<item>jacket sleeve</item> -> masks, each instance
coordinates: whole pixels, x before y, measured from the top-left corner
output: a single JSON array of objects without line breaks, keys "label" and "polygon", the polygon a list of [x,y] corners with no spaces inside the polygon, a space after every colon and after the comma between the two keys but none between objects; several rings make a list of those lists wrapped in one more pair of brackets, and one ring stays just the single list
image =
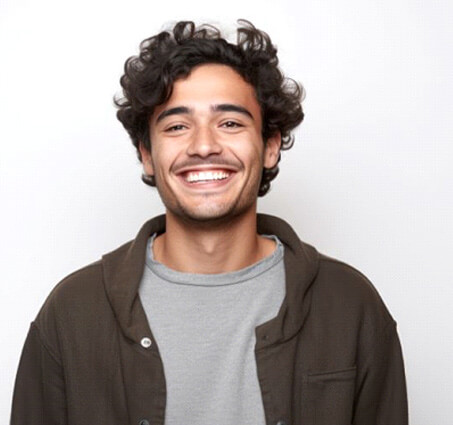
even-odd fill
[{"label": "jacket sleeve", "polygon": [[13,397],[10,425],[67,425],[66,414],[66,402],[63,369],[58,357],[43,344],[38,327],[32,323],[24,345],[17,373]]},{"label": "jacket sleeve", "polygon": [[392,320],[376,339],[376,343],[358,368],[357,383],[357,390],[355,404],[353,425],[408,425],[408,408],[405,373],[401,346],[396,327],[396,323]]}]

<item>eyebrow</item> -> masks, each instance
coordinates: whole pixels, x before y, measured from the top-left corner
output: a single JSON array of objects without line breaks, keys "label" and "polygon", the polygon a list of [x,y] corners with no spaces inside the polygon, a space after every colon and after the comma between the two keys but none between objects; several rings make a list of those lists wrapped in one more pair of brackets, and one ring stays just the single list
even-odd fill
[{"label": "eyebrow", "polygon": [[160,114],[159,115],[156,120],[156,124],[168,116],[180,114],[187,114],[191,113],[191,111],[188,107],[182,106],[178,107],[176,107],[165,110]]},{"label": "eyebrow", "polygon": [[218,111],[227,112],[236,112],[241,113],[249,117],[253,120],[254,118],[250,111],[243,107],[235,104],[216,104],[218,105],[214,105],[211,109],[216,112]]},{"label": "eyebrow", "polygon": [[[239,105],[233,104],[218,104],[211,106],[211,110],[215,112],[237,112],[245,115],[254,120],[254,118],[250,111],[243,107]],[[171,108],[163,111],[156,119],[156,124],[165,118],[172,115],[189,114],[193,114],[193,109],[185,106],[179,106],[177,107]]]}]

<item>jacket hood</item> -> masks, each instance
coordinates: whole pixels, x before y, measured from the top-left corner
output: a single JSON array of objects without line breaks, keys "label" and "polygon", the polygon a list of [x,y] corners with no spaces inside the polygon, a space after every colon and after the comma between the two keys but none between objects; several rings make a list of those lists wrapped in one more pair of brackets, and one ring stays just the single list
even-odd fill
[{"label": "jacket hood", "polygon": [[[286,296],[276,317],[256,328],[257,344],[256,349],[278,342],[289,339],[301,329],[310,306],[310,301],[307,293],[318,271],[319,263],[319,254],[313,246],[301,241],[290,225],[285,221],[277,217],[266,214],[257,213],[257,234],[275,234],[280,240],[284,247],[284,261],[286,281]],[[122,332],[133,341],[138,342],[144,337],[152,334],[138,294],[139,285],[144,271],[146,248],[146,244],[150,235],[156,232],[161,233],[165,232],[166,219],[164,213],[151,219],[144,223],[134,240],[129,241],[118,248],[102,256],[103,273],[106,293]]]}]

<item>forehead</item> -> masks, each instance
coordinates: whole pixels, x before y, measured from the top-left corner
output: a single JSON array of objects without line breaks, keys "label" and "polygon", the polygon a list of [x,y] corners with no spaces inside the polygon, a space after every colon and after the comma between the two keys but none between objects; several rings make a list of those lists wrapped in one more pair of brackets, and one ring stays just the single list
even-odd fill
[{"label": "forehead", "polygon": [[247,83],[239,73],[229,66],[220,64],[205,64],[195,67],[187,77],[176,80],[173,86],[172,94],[168,101],[163,104],[156,107],[152,116],[156,117],[163,111],[168,108],[173,107],[185,106],[195,110],[207,110],[213,105],[225,103],[239,105],[249,109],[255,119],[259,119],[260,115],[260,108],[256,97],[256,93],[254,88],[251,84]]}]

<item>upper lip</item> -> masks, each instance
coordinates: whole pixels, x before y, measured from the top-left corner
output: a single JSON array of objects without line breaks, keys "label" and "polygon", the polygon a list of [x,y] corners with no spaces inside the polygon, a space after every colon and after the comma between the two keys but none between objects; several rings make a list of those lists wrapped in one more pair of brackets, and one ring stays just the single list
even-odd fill
[{"label": "upper lip", "polygon": [[224,165],[215,165],[211,164],[209,165],[203,166],[187,167],[180,169],[177,173],[178,175],[190,172],[205,171],[219,170],[223,170],[231,172],[234,172],[238,171],[234,168],[230,166]]}]

